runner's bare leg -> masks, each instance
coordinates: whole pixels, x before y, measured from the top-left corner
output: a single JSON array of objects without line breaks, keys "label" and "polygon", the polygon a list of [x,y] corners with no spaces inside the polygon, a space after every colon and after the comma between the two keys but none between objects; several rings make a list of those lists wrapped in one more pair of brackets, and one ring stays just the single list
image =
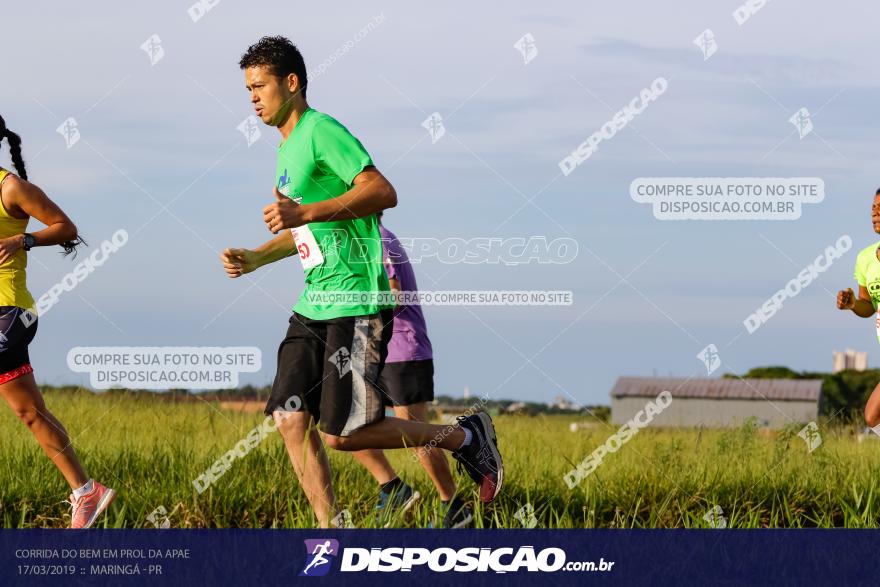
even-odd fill
[{"label": "runner's bare leg", "polygon": [[[432,450],[421,446],[412,448],[422,466],[431,478],[439,494],[441,500],[446,501],[451,500],[457,490],[446,455],[442,450]],[[428,422],[428,408],[426,402],[405,406],[394,406],[394,412],[398,418],[420,422]]]},{"label": "runner's bare leg", "polygon": [[312,507],[321,528],[329,528],[331,520],[336,514],[335,498],[332,486],[329,462],[318,432],[314,425],[311,414],[305,411],[291,412],[276,411],[273,415],[278,429],[284,441],[291,462],[305,494]]},{"label": "runner's bare leg", "polygon": [[459,449],[464,442],[466,435],[458,425],[437,425],[391,417],[387,417],[380,421],[363,427],[346,437],[326,435],[324,437],[327,445],[336,450],[349,451],[356,451],[370,448],[381,449],[412,448],[418,446],[434,446],[452,451]]},{"label": "runner's bare leg", "polygon": [[88,478],[76,454],[64,427],[47,408],[32,373],[28,373],[1,385],[0,392],[20,421],[29,429],[47,456],[52,460],[72,489],[80,487],[87,482]]}]

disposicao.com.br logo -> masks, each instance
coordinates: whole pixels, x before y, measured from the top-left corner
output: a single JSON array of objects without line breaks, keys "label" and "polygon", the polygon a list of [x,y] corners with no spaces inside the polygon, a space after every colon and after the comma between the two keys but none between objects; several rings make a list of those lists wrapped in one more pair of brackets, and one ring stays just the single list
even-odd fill
[{"label": "disposicao.com.br logo", "polygon": [[[341,553],[340,572],[410,572],[415,567],[423,567],[433,572],[485,572],[506,573],[522,571],[532,572],[589,571],[610,572],[615,563],[602,558],[598,561],[567,561],[567,554],[562,548],[549,547],[536,552],[534,546],[522,546],[517,548],[505,547],[496,548],[480,547],[467,547],[458,549],[447,547],[441,547],[432,549],[416,547],[393,547],[379,548],[345,547]],[[308,560],[299,576],[319,576],[327,574],[332,564],[330,558],[339,555],[339,543],[333,539],[305,540]]]}]

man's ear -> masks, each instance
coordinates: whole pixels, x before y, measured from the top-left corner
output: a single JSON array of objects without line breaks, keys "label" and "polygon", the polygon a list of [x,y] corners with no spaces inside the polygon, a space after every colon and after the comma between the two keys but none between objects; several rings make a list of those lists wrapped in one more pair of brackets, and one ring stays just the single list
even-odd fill
[{"label": "man's ear", "polygon": [[288,83],[289,89],[292,93],[296,93],[302,89],[299,84],[299,80],[297,75],[293,73],[288,75]]}]

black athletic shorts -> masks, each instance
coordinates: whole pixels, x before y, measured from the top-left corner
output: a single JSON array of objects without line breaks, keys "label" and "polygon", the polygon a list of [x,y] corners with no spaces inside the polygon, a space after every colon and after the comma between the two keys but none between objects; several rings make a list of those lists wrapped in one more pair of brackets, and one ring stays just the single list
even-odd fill
[{"label": "black athletic shorts", "polygon": [[434,401],[434,365],[432,359],[386,363],[380,375],[380,385],[386,391],[385,404],[389,406],[405,406]]},{"label": "black athletic shorts", "polygon": [[28,346],[33,339],[37,329],[37,316],[19,307],[13,306],[0,306],[0,384],[5,383],[22,375],[32,372],[28,350]]},{"label": "black athletic shorts", "polygon": [[334,436],[347,436],[356,430],[384,418],[384,392],[379,385],[379,379],[387,353],[387,346],[393,331],[393,314],[390,309],[376,314],[323,320],[312,320],[295,312],[290,319],[288,331],[278,350],[278,366],[271,394],[265,409],[265,414],[270,415],[276,410],[304,408],[313,416],[321,431]]}]

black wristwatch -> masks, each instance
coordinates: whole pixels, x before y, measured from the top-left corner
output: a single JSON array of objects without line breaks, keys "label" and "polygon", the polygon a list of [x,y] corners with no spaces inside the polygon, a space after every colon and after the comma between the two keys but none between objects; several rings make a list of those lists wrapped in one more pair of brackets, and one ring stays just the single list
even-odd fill
[{"label": "black wristwatch", "polygon": [[36,245],[36,240],[34,236],[25,232],[23,240],[23,250],[28,251]]}]

